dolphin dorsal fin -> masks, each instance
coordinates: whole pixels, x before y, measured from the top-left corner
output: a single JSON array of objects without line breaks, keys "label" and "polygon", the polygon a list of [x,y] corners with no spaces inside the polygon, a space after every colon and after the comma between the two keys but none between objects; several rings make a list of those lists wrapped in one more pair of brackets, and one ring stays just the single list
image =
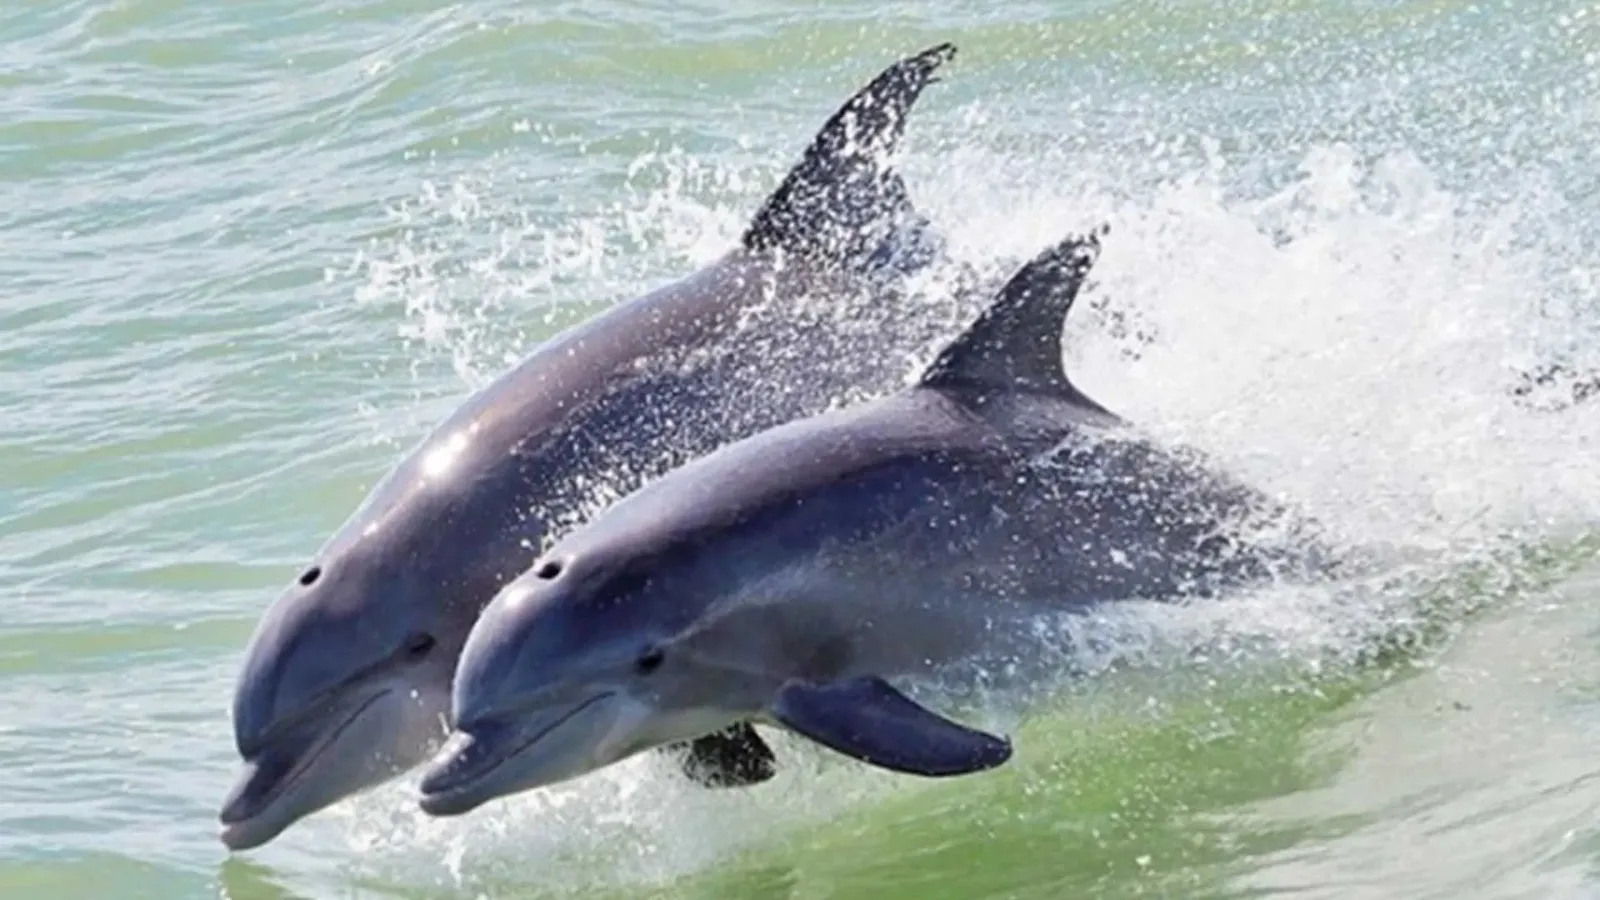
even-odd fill
[{"label": "dolphin dorsal fin", "polygon": [[1017,271],[1001,289],[996,299],[966,331],[950,342],[919,379],[922,386],[944,389],[967,388],[983,393],[995,391],[1022,391],[1060,396],[1097,409],[1103,409],[1075,388],[1063,368],[1060,343],[1066,317],[1100,251],[1100,238],[1110,230],[1103,226],[1084,237],[1072,236],[1043,252]]},{"label": "dolphin dorsal fin", "polygon": [[893,64],[845,103],[824,125],[799,161],[756,214],[741,240],[745,248],[755,251],[777,250],[844,261],[861,261],[880,248],[895,229],[916,215],[902,179],[888,162],[903,134],[907,115],[925,88],[934,81],[933,72],[956,54],[954,44],[944,43]]}]

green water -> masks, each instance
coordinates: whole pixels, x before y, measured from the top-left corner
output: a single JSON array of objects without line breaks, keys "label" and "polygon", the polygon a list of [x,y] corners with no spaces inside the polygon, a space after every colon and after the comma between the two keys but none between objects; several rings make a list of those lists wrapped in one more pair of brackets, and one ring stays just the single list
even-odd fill
[{"label": "green water", "polygon": [[[1584,538],[1600,524],[1600,409],[1527,410],[1508,394],[1516,369],[1560,356],[1600,363],[1600,8],[1592,4],[1255,0],[722,4],[69,0],[0,9],[0,897],[527,897],[1600,897],[1600,571]],[[230,859],[216,839],[215,811],[234,773],[227,703],[243,644],[264,606],[427,425],[553,330],[717,256],[834,105],[892,59],[947,39],[961,54],[916,112],[904,160],[914,194],[967,258],[1001,266],[1074,229],[1111,222],[1097,293],[1153,341],[1136,355],[1111,321],[1086,313],[1069,330],[1068,354],[1086,390],[1151,428],[1195,442],[1354,537],[1394,544],[1418,560],[1403,586],[1341,596],[1245,596],[1124,626],[1137,665],[1092,679],[1021,727],[1017,763],[989,775],[934,784],[861,771],[784,742],[787,769],[774,783],[744,794],[696,793],[641,759],[575,784],[436,823],[414,811],[407,780],[320,814],[261,851]],[[1404,654],[1355,652],[1421,623],[1430,641]],[[1164,649],[1199,634],[1205,653]]]}]

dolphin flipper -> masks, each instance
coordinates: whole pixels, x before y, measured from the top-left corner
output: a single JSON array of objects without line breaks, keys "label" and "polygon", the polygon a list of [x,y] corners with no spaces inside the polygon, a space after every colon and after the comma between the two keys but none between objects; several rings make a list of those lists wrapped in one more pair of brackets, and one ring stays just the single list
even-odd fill
[{"label": "dolphin flipper", "polygon": [[780,724],[835,751],[889,770],[932,777],[968,774],[1000,766],[1009,759],[1013,751],[1009,740],[960,725],[919,705],[879,677],[864,677],[822,684],[792,681],[781,688],[770,712]]},{"label": "dolphin flipper", "polygon": [[747,787],[767,781],[776,775],[776,758],[774,752],[749,723],[741,723],[724,730],[703,736],[687,743],[687,755],[682,764],[683,771],[690,779],[704,787]]},{"label": "dolphin flipper", "polygon": [[908,112],[930,82],[936,69],[955,55],[954,44],[944,43],[893,64],[845,103],[824,125],[802,157],[754,217],[741,242],[753,251],[778,250],[859,265],[880,265],[886,255],[913,257],[901,263],[911,265],[937,251],[938,238],[913,206],[904,183],[887,159],[901,141]]}]

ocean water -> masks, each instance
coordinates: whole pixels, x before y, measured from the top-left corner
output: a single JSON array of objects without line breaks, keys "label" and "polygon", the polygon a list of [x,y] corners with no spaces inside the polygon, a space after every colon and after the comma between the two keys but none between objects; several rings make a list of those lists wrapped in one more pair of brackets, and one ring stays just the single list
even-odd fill
[{"label": "ocean water", "polygon": [[[1519,394],[1523,375],[1549,365],[1600,368],[1600,6],[1578,0],[1060,0],[1056,2],[750,3],[67,0],[0,8],[0,898],[904,897],[909,898],[1600,898],[1600,402],[1573,404],[1562,380]],[[416,812],[409,778],[317,815],[263,850],[229,857],[216,838],[215,811],[235,772],[227,705],[244,643],[263,608],[428,425],[554,331],[718,256],[835,105],[893,59],[949,39],[961,52],[914,112],[903,161],[913,194],[967,260],[1000,271],[1069,231],[1112,224],[1093,290],[1067,330],[1066,359],[1086,391],[1159,433],[1197,445],[1351,537],[1391,545],[1411,562],[1388,578],[1326,592],[1261,591],[1190,609],[1130,609],[1102,620],[1117,660],[1021,725],[1015,764],[982,776],[929,783],[839,764],[786,740],[782,776],[747,793],[695,792],[647,759],[443,822]]]}]

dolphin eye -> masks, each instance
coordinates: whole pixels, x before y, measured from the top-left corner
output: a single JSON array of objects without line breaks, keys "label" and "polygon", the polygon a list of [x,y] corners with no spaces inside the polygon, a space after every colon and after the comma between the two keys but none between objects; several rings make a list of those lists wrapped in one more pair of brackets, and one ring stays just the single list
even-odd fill
[{"label": "dolphin eye", "polygon": [[660,668],[665,659],[665,652],[659,646],[646,648],[635,661],[635,669],[641,675],[648,675]]},{"label": "dolphin eye", "polygon": [[404,646],[404,652],[407,658],[414,660],[419,660],[427,656],[432,650],[436,644],[436,640],[432,635],[425,633],[418,633],[409,637]]}]

